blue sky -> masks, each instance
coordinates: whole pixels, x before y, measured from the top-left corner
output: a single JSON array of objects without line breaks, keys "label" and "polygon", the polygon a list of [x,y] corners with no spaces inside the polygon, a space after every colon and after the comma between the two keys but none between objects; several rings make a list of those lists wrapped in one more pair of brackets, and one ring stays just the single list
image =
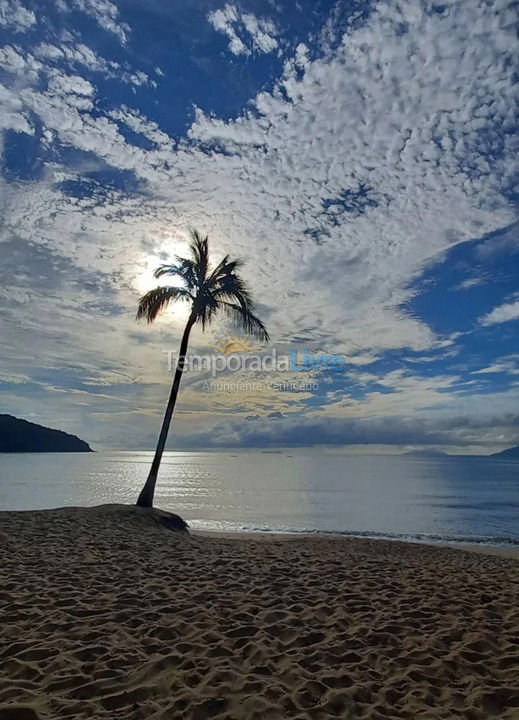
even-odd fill
[{"label": "blue sky", "polygon": [[[153,286],[152,269],[166,259],[184,251],[190,226],[208,233],[215,258],[227,252],[245,259],[245,272],[278,354],[294,349],[343,354],[348,363],[342,371],[297,373],[317,389],[284,391],[270,384],[289,380],[286,373],[238,373],[218,380],[256,382],[253,388],[233,392],[190,372],[185,378],[169,447],[345,446],[353,451],[386,452],[428,447],[460,453],[486,453],[519,443],[519,227],[517,215],[517,87],[513,69],[517,48],[513,4],[505,2],[248,2],[244,3],[83,0],[0,0],[0,192],[3,220],[0,230],[0,394],[2,411],[77,433],[97,447],[153,447],[170,381],[164,351],[176,349],[185,316],[171,311],[151,328],[133,320],[138,296]],[[206,352],[228,328],[223,319],[207,332],[194,331],[192,352]]]}]

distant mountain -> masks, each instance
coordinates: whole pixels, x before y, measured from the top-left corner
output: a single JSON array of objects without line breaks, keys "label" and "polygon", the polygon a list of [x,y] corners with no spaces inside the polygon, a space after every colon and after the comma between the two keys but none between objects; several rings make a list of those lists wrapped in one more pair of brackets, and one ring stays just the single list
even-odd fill
[{"label": "distant mountain", "polygon": [[88,444],[77,437],[60,430],[51,429],[7,414],[0,414],[0,452],[93,452]]},{"label": "distant mountain", "polygon": [[496,458],[511,459],[519,459],[519,445],[514,447],[510,448],[500,452],[492,454],[490,457]]},{"label": "distant mountain", "polygon": [[429,449],[419,449],[404,453],[405,456],[418,457],[426,458],[449,457],[448,453],[439,450]]}]

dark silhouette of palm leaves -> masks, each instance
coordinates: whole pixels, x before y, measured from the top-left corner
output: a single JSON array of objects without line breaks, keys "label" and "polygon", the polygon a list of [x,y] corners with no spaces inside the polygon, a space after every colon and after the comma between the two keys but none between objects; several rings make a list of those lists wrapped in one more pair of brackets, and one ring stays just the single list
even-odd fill
[{"label": "dark silhouette of palm leaves", "polygon": [[237,273],[242,266],[242,261],[238,259],[231,260],[227,254],[213,270],[209,261],[208,239],[195,230],[191,231],[190,258],[177,257],[175,264],[159,266],[153,275],[157,278],[168,276],[179,278],[182,282],[182,286],[166,286],[153,289],[140,298],[137,314],[137,319],[145,319],[150,323],[154,321],[158,314],[172,302],[183,301],[191,304],[191,316],[195,323],[199,321],[204,329],[213,321],[218,312],[222,312],[238,327],[248,334],[263,342],[269,342],[269,335],[262,321],[255,315],[253,302],[247,285]]}]

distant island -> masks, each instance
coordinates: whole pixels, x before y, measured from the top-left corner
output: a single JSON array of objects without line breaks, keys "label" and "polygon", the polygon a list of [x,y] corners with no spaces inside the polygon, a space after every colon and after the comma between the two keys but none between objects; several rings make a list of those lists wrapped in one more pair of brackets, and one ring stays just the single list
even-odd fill
[{"label": "distant island", "polygon": [[500,452],[492,454],[490,457],[496,458],[511,459],[519,459],[519,445],[514,447],[510,448]]},{"label": "distant island", "polygon": [[0,414],[0,452],[20,453],[31,452],[93,452],[89,445],[78,437],[63,431],[49,428],[6,414]]},{"label": "distant island", "polygon": [[519,445],[496,453],[488,455],[452,455],[440,450],[430,449],[418,449],[402,453],[406,456],[421,458],[436,458],[443,457],[466,458],[477,458],[481,459],[486,458],[519,459]]}]

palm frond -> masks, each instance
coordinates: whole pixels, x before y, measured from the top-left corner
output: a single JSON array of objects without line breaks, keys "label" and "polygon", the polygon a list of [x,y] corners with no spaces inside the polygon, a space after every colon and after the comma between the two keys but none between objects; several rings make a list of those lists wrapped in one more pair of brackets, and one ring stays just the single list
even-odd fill
[{"label": "palm frond", "polygon": [[168,264],[164,264],[159,266],[153,273],[154,278],[158,278],[164,275],[173,275],[177,274],[177,266],[172,265]]},{"label": "palm frond", "polygon": [[166,264],[159,266],[153,273],[154,278],[159,278],[165,275],[180,275],[180,269],[178,265],[170,265]]},{"label": "palm frond", "polygon": [[243,266],[243,261],[240,259],[229,260],[229,255],[226,255],[215,268],[208,279],[208,281],[212,284],[224,277],[234,273]]},{"label": "palm frond", "polygon": [[199,286],[202,286],[206,279],[209,266],[208,236],[204,237],[196,230],[191,230],[191,236],[190,249],[192,257],[192,263],[196,266]]},{"label": "palm frond", "polygon": [[159,278],[165,275],[181,277],[183,279],[187,287],[191,290],[196,290],[198,287],[198,281],[197,268],[193,260],[179,257],[177,257],[177,264],[173,265],[163,265],[156,269],[154,273],[154,278]]},{"label": "palm frond", "polygon": [[243,279],[233,273],[220,276],[213,284],[209,291],[217,298],[223,300],[236,301],[245,308],[249,307],[252,310],[253,301],[247,284]]},{"label": "palm frond", "polygon": [[201,322],[203,331],[211,323],[219,308],[219,302],[210,294],[199,298],[195,301],[194,306],[197,320]]},{"label": "palm frond", "polygon": [[219,310],[224,311],[231,320],[248,334],[264,342],[269,342],[269,335],[262,321],[255,315],[253,301],[247,284],[237,273],[244,263],[239,259],[231,259],[227,254],[211,272],[209,261],[208,236],[203,237],[197,230],[192,230],[190,246],[191,258],[176,257],[176,264],[165,264],[158,267],[154,274],[157,279],[165,275],[180,277],[184,283],[184,287],[159,287],[140,298],[137,314],[138,319],[144,318],[151,323],[160,311],[173,301],[184,300],[192,302],[192,317],[199,321],[204,329],[210,324]]},{"label": "palm frond", "polygon": [[219,306],[235,325],[241,328],[247,334],[257,339],[262,342],[268,343],[270,339],[265,326],[261,320],[249,309],[244,308],[241,304],[224,301],[220,301]]},{"label": "palm frond", "polygon": [[158,287],[148,292],[140,298],[137,311],[136,318],[141,319],[145,318],[149,324],[153,322],[159,312],[167,307],[171,301],[183,300],[188,301],[192,299],[187,289],[177,287],[166,286],[162,287]]}]

